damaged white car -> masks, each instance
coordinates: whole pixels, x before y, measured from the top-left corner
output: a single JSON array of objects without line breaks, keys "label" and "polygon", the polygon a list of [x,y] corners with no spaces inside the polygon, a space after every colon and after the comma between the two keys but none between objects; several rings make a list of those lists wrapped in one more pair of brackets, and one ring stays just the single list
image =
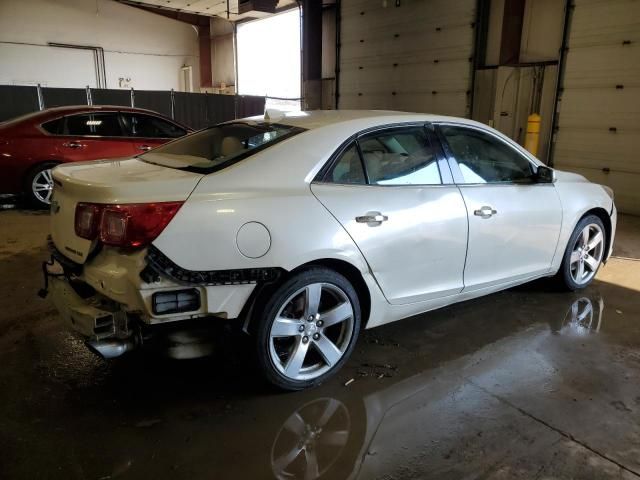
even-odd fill
[{"label": "damaged white car", "polygon": [[53,173],[51,260],[44,266],[50,297],[73,328],[86,337],[88,347],[109,358],[143,345],[162,325],[187,330],[194,320],[209,326],[223,319],[237,319],[254,338],[260,366],[268,380],[281,388],[294,390],[316,385],[337,371],[350,355],[361,330],[500,290],[541,277],[552,276],[571,290],[587,286],[611,253],[617,221],[612,191],[574,174],[553,171],[505,136],[482,124],[463,119],[396,112],[334,111],[287,114],[276,120],[260,117],[226,123],[186,136],[133,159],[58,166]]}]

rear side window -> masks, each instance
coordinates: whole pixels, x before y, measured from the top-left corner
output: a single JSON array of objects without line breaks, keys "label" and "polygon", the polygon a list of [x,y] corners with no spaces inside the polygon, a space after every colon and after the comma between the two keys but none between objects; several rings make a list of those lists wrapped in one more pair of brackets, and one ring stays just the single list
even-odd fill
[{"label": "rear side window", "polygon": [[41,126],[45,131],[51,134],[61,134],[63,130],[64,126],[64,118],[60,118],[47,122],[43,123]]},{"label": "rear side window", "polygon": [[118,137],[123,136],[118,117],[118,113],[96,113],[72,115],[67,117],[63,134],[74,136],[93,136]]},{"label": "rear side window", "polygon": [[366,181],[361,160],[355,142],[343,152],[340,157],[332,167],[325,178],[328,182],[340,184],[365,184]]},{"label": "rear side window", "polygon": [[172,168],[185,169],[205,173],[209,173],[220,170],[263,149],[303,131],[301,128],[285,125],[257,122],[235,122],[220,125],[186,136],[154,149],[150,152],[142,155],[139,158],[148,162]]},{"label": "rear side window", "polygon": [[160,118],[150,115],[125,112],[121,114],[127,135],[134,137],[151,138],[177,138],[186,135],[186,130],[172,123]]},{"label": "rear side window", "polygon": [[371,184],[384,185],[432,185],[442,183],[437,163],[437,156],[423,127],[411,127],[368,134],[358,139],[368,177]]}]

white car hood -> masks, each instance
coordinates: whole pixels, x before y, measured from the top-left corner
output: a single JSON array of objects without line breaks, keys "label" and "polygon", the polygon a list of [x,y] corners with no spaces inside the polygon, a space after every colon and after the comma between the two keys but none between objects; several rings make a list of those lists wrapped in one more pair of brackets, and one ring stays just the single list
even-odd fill
[{"label": "white car hood", "polygon": [[568,182],[575,183],[589,183],[589,181],[583,176],[575,173],[558,170],[554,169],[556,177],[559,181],[566,183]]}]

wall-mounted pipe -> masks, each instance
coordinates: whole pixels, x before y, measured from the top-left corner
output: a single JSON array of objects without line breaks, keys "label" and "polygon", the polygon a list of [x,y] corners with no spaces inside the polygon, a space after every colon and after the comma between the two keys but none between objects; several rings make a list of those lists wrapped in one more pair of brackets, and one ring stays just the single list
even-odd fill
[{"label": "wall-mounted pipe", "polygon": [[558,104],[560,97],[566,61],[566,56],[573,5],[571,0],[565,0],[565,15],[564,20],[562,42],[559,54],[558,70],[556,80],[556,84],[551,123],[551,137],[548,148],[547,155],[547,162],[549,166],[553,166],[554,162],[553,155],[556,141],[558,117]]},{"label": "wall-mounted pipe", "polygon": [[45,107],[42,90],[41,84],[38,83],[37,86],[37,95],[39,110],[43,110]]},{"label": "wall-mounted pipe", "polygon": [[48,42],[47,45],[52,47],[88,50],[93,51],[94,57],[94,64],[96,75],[96,84],[97,88],[104,89],[109,88],[107,87],[106,72],[106,67],[104,57],[104,49],[100,47],[85,45],[79,45],[59,43],[52,42]]},{"label": "wall-mounted pipe", "polygon": [[335,108],[339,110],[340,88],[340,55],[341,43],[340,45],[341,37],[340,33],[341,25],[341,0],[336,0],[335,5],[336,12],[335,19],[335,75],[334,73],[335,81],[334,91],[335,93]]}]

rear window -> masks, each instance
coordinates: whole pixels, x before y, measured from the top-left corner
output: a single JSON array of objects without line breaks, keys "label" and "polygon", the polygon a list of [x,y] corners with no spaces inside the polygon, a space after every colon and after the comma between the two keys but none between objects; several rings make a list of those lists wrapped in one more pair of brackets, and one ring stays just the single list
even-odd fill
[{"label": "rear window", "polygon": [[58,134],[62,133],[63,128],[64,124],[64,118],[59,118],[42,124],[42,128],[47,132],[51,134]]},{"label": "rear window", "polygon": [[301,128],[279,124],[234,122],[220,125],[203,130],[154,149],[150,152],[138,157],[150,163],[178,169],[184,169],[201,173],[209,173],[220,170],[261,150],[303,131]]}]

